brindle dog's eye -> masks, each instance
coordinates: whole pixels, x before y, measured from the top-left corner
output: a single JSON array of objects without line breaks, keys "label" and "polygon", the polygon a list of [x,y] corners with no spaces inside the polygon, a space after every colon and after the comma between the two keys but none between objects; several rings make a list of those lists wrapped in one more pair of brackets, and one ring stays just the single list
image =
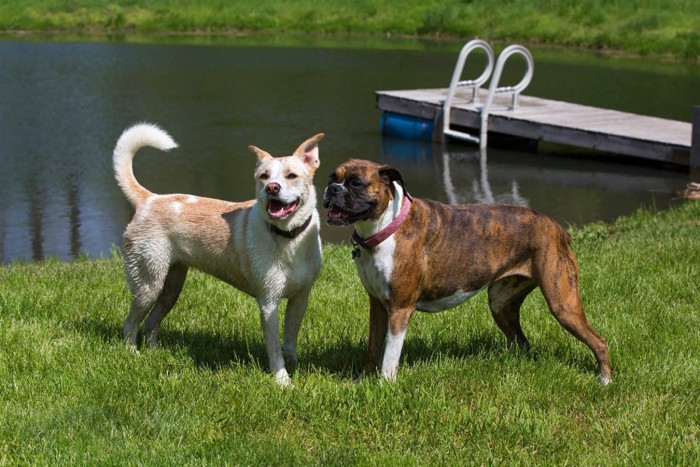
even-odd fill
[{"label": "brindle dog's eye", "polygon": [[349,183],[353,187],[360,188],[364,186],[364,182],[361,179],[357,178],[352,178]]}]

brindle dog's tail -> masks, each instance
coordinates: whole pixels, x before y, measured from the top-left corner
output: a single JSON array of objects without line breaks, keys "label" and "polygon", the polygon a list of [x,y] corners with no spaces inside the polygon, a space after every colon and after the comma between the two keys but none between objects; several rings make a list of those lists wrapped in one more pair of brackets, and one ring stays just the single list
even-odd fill
[{"label": "brindle dog's tail", "polygon": [[558,223],[557,224],[561,232],[561,235],[567,245],[571,245],[572,239],[569,233]]}]

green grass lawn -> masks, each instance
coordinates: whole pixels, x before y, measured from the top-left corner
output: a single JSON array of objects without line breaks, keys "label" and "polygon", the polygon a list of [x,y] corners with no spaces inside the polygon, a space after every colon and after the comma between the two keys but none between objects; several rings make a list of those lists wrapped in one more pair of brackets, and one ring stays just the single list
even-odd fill
[{"label": "green grass lawn", "polygon": [[100,34],[147,33],[200,33],[211,34],[250,31],[276,33],[300,32],[305,34],[352,33],[382,35],[399,35],[469,39],[477,36],[490,41],[511,41],[619,51],[636,54],[669,55],[679,59],[696,60],[700,57],[700,2],[684,0],[637,0],[619,1],[597,0],[496,0],[479,2],[458,0],[360,0],[351,2],[344,0],[241,0],[233,1],[211,0],[86,0],[82,1],[48,0],[7,0],[0,3],[0,31],[77,31]]},{"label": "green grass lawn", "polygon": [[375,377],[356,383],[367,343],[367,300],[352,263],[349,246],[325,246],[323,271],[315,287],[299,343],[300,366],[293,375],[294,388],[280,390],[269,375],[255,300],[203,274],[191,273],[181,299],[163,325],[160,348],[137,355],[124,348],[120,328],[130,302],[119,255],[107,259],[13,265],[0,268],[0,465],[230,464],[235,465],[445,465],[496,464],[595,465],[699,465],[700,456],[700,203],[690,203],[676,210],[657,214],[641,213],[614,222],[571,229],[581,268],[583,301],[593,325],[609,340],[614,383],[604,388],[596,383],[596,365],[590,351],[557,325],[537,291],[524,303],[523,326],[533,348],[528,354],[509,349],[490,316],[484,293],[454,310],[439,314],[417,314],[409,327],[397,384],[383,384]]}]

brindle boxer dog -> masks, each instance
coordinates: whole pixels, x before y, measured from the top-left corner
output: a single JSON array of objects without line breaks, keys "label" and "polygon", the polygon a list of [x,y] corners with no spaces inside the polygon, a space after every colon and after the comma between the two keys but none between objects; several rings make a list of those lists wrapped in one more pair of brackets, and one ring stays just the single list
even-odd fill
[{"label": "brindle boxer dog", "polygon": [[450,206],[428,199],[410,198],[400,173],[395,168],[364,160],[353,159],[342,164],[332,173],[324,194],[324,205],[328,210],[328,224],[342,226],[354,224],[353,243],[355,247],[353,254],[359,275],[370,299],[370,332],[365,371],[376,371],[379,366],[382,346],[384,350],[380,373],[388,380],[395,380],[407,326],[415,310],[435,312],[458,306],[486,287],[492,316],[509,343],[528,350],[529,345],[520,325],[520,307],[527,295],[537,287],[541,289],[551,312],[563,327],[592,350],[599,365],[599,381],[606,385],[612,380],[606,339],[595,332],[585,314],[578,291],[579,275],[577,262],[569,244],[571,239],[561,226],[549,217],[527,208],[503,205],[468,205]]}]

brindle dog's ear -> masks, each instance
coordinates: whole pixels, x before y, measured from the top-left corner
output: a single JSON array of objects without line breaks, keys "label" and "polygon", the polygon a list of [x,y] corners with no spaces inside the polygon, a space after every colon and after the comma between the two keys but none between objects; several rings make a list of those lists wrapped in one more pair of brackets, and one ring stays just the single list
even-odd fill
[{"label": "brindle dog's ear", "polygon": [[379,174],[381,181],[385,184],[390,186],[394,181],[398,182],[402,186],[405,192],[406,188],[403,178],[401,174],[398,170],[393,167],[389,165],[384,165],[379,168]]}]

